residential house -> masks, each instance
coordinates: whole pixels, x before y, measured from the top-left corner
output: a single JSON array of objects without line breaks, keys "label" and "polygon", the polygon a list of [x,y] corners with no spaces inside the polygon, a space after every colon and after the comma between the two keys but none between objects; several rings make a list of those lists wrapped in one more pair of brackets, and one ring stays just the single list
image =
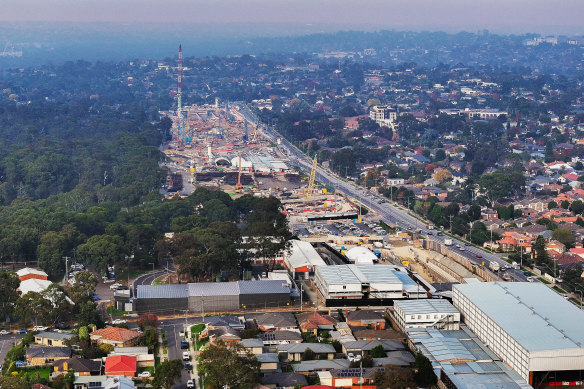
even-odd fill
[{"label": "residential house", "polygon": [[487,220],[498,219],[498,213],[494,210],[490,209],[486,209],[481,211],[481,220]]},{"label": "residential house", "polygon": [[75,376],[81,376],[100,375],[102,367],[102,360],[93,360],[82,358],[70,358],[68,359],[59,360],[53,363],[53,368],[54,370],[52,376],[54,376],[62,374],[66,374],[69,370],[73,370]]},{"label": "residential house", "polygon": [[576,265],[580,266],[584,266],[584,258],[578,254],[572,253],[560,253],[553,251],[549,251],[552,260],[560,269],[568,267],[576,266]]},{"label": "residential house", "polygon": [[386,323],[385,319],[381,313],[371,310],[357,310],[349,312],[346,316],[346,321],[350,327],[369,327],[373,329],[384,329]]},{"label": "residential house", "polygon": [[561,254],[566,252],[566,246],[562,243],[556,240],[551,240],[546,246],[546,250],[550,251],[551,250],[555,251]]},{"label": "residential house", "polygon": [[406,350],[402,350],[398,351],[391,351],[386,353],[386,357],[380,358],[373,358],[373,366],[385,366],[389,365],[396,366],[407,367],[411,366],[415,362],[415,358],[410,351]]},{"label": "residential house", "polygon": [[384,371],[384,367],[373,367],[372,368],[336,369],[328,371],[321,371],[317,373],[320,381],[320,385],[328,385],[335,388],[354,388],[358,387],[364,389],[375,389],[374,379],[378,371]]},{"label": "residential house", "polygon": [[35,344],[43,345],[48,346],[67,347],[69,340],[75,337],[75,335],[70,333],[62,332],[52,332],[44,331],[40,332],[34,336],[34,340]]},{"label": "residential house", "polygon": [[514,231],[504,231],[500,240],[496,242],[503,251],[515,251],[520,248],[525,253],[530,253],[532,249],[532,238]]},{"label": "residential house", "polygon": [[272,331],[284,330],[293,331],[298,331],[298,328],[296,320],[293,314],[288,312],[267,312],[262,314],[256,315],[254,316],[254,320],[257,326],[260,330],[265,332]]},{"label": "residential house", "polygon": [[356,340],[394,340],[405,341],[406,337],[404,333],[398,332],[392,329],[377,330],[371,329],[365,329],[361,330],[356,330],[352,333]]},{"label": "residential house", "polygon": [[243,348],[255,355],[258,355],[263,354],[263,350],[264,344],[262,340],[257,338],[250,338],[248,339],[242,339],[240,342]]},{"label": "residential house", "polygon": [[260,338],[263,342],[264,346],[273,346],[283,344],[298,344],[303,342],[303,339],[299,332],[283,330],[279,331],[268,332],[260,334]]},{"label": "residential house", "polygon": [[260,373],[265,374],[281,372],[281,369],[279,363],[279,358],[277,353],[265,353],[263,354],[256,355],[256,357],[260,363]]},{"label": "residential house", "polygon": [[347,333],[349,334],[336,330],[330,332],[330,335],[333,341],[337,341],[341,343],[351,342],[356,340],[352,333]]},{"label": "residential house", "polygon": [[319,371],[327,371],[335,369],[345,369],[349,367],[350,363],[349,359],[334,359],[330,360],[316,360],[302,361],[296,364],[291,365],[294,371],[294,372],[302,374],[309,375]]},{"label": "residential house", "polygon": [[27,347],[25,356],[28,363],[33,366],[38,366],[51,363],[55,361],[67,359],[71,358],[71,349],[68,347],[60,347],[38,346],[32,346],[28,348]]},{"label": "residential house", "polygon": [[105,375],[101,375],[97,376],[76,376],[73,384],[75,389],[134,389],[135,387],[134,381],[130,378],[122,376],[114,376],[110,377]]},{"label": "residential house", "polygon": [[303,343],[299,344],[284,344],[278,346],[278,352],[284,355],[288,360],[293,361],[301,361],[303,353],[308,349],[312,350],[318,359],[334,359],[335,354],[336,352],[334,348],[331,344],[319,343]]},{"label": "residential house", "polygon": [[137,367],[137,361],[136,357],[131,356],[119,355],[108,357],[107,356],[105,364],[105,374],[109,376],[114,376],[112,375],[120,376],[133,377],[136,375]]},{"label": "residential house", "polygon": [[222,341],[226,343],[232,343],[242,341],[241,336],[239,331],[233,328],[229,327],[220,327],[213,330],[208,331],[207,334],[209,341],[213,343],[217,341]]},{"label": "residential house", "polygon": [[94,331],[90,333],[90,338],[91,342],[98,345],[103,344],[110,344],[114,346],[121,347],[119,346],[126,347],[135,345],[138,341],[141,335],[139,332],[123,328],[115,327],[107,327],[102,329]]},{"label": "residential house", "polygon": [[113,352],[107,355],[110,356],[123,355],[136,357],[137,363],[137,367],[152,367],[155,365],[155,361],[154,354],[149,353],[148,347],[142,346],[137,347],[115,347]]},{"label": "residential house", "polygon": [[329,331],[333,330],[335,325],[337,322],[335,319],[328,315],[322,315],[317,312],[306,312],[297,315],[297,319],[301,330],[304,333],[311,333],[317,336],[318,330],[325,330]]},{"label": "residential house", "polygon": [[269,388],[288,389],[293,389],[297,387],[303,387],[309,384],[308,383],[305,376],[301,374],[287,372],[289,373],[276,373],[267,375],[262,378],[262,385]]},{"label": "residential house", "polygon": [[218,316],[213,316],[205,317],[204,320],[206,327],[211,330],[216,329],[220,327],[229,327],[234,328],[238,330],[245,330],[245,325],[240,318],[236,316],[226,315],[220,315]]},{"label": "residential house", "polygon": [[342,345],[344,354],[352,353],[356,355],[359,354],[363,356],[368,355],[371,350],[379,345],[383,346],[384,351],[396,351],[405,349],[404,343],[400,341],[394,340],[360,340],[353,342],[349,342]]}]

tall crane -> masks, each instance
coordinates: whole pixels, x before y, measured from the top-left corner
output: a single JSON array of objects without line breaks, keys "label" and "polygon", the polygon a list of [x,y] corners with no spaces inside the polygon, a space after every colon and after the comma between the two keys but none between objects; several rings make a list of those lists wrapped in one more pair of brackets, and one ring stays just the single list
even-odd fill
[{"label": "tall crane", "polygon": [[239,155],[238,170],[238,180],[236,188],[239,190],[242,188],[241,180],[242,166],[241,158],[241,154]]},{"label": "tall crane", "polygon": [[177,104],[178,126],[178,144],[180,148],[184,147],[185,143],[185,125],[183,112],[182,105],[182,73],[183,67],[182,44],[179,44],[178,61],[178,70],[177,93]]},{"label": "tall crane", "polygon": [[309,201],[311,200],[311,197],[314,187],[315,180],[317,167],[317,157],[316,154],[313,160],[312,168],[309,181],[308,186],[306,193],[306,200]]}]

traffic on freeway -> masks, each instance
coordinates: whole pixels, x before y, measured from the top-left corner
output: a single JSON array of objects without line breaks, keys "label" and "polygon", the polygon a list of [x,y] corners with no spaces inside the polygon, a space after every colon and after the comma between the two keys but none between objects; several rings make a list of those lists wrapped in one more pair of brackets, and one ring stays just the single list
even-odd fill
[{"label": "traffic on freeway", "polygon": [[[445,234],[429,231],[426,223],[410,215],[408,210],[395,206],[377,194],[355,184],[351,182],[347,182],[335,174],[323,168],[318,168],[316,178],[319,182],[332,187],[366,206],[373,212],[377,212],[381,220],[390,225],[394,225],[407,230],[415,232],[421,230],[420,236],[445,245],[445,239],[451,239],[453,245],[460,255],[479,265],[487,267],[491,261],[498,264],[499,270],[495,273],[499,276],[505,271],[513,281],[526,281],[528,277],[520,270],[508,268],[509,264],[498,256],[480,249],[460,239]],[[312,161],[289,141],[280,135],[272,128],[263,125],[261,129],[265,136],[275,142],[279,139],[280,148],[287,154],[290,163],[305,170],[310,171],[312,167]],[[242,105],[239,112],[251,123],[257,123],[256,119],[247,106]]]}]

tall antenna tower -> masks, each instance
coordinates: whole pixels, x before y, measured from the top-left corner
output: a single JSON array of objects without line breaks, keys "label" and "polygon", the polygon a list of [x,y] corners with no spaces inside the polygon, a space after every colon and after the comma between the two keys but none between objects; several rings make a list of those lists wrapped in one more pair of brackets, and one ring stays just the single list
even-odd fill
[{"label": "tall antenna tower", "polygon": [[182,53],[182,44],[179,44],[178,61],[178,73],[177,96],[177,103],[178,125],[178,141],[180,146],[184,146],[185,131],[184,126],[184,119],[182,105],[182,67],[183,60]]}]

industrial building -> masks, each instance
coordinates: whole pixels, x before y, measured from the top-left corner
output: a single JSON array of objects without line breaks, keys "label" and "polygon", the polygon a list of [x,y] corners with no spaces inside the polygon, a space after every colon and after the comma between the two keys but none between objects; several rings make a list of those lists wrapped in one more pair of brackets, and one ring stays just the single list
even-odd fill
[{"label": "industrial building", "polygon": [[449,301],[442,299],[414,299],[412,300],[403,300],[395,301],[393,315],[401,330],[412,328],[434,328],[450,330],[458,330],[460,327],[460,313]]},{"label": "industrial building", "polygon": [[[404,298],[404,284],[400,277],[409,277],[405,273],[398,275],[399,271],[391,265],[341,265],[316,267],[314,282],[328,306],[335,305],[344,300],[352,300],[346,301],[341,305],[348,303],[354,305],[391,305],[391,300]],[[415,284],[412,279],[410,283]]]},{"label": "industrial building", "polygon": [[453,304],[461,312],[464,322],[470,330],[505,362],[533,386],[557,386],[567,382],[582,385],[584,373],[584,312],[542,283],[527,283],[490,282],[486,283],[462,284],[453,286]]},{"label": "industrial building", "polygon": [[377,256],[370,250],[362,246],[357,246],[350,249],[345,252],[345,256],[353,263],[359,265],[371,265],[377,262],[378,260]]},{"label": "industrial building", "polygon": [[140,313],[149,312],[160,314],[172,314],[188,312],[192,313],[209,312],[220,312],[255,308],[284,307],[290,304],[290,288],[286,281],[274,280],[260,280],[258,281],[245,281],[210,283],[197,283],[162,285],[138,285],[134,309]]},{"label": "industrial building", "polygon": [[308,279],[314,272],[316,267],[321,266],[323,267],[327,265],[319,254],[310,242],[295,240],[291,241],[290,251],[284,254],[284,264],[291,274],[294,279]]},{"label": "industrial building", "polygon": [[496,355],[490,350],[465,326],[461,326],[461,330],[439,330],[432,328],[415,328],[407,330],[410,348],[416,351],[420,351],[430,360],[439,379],[438,387],[444,389],[532,389],[525,380],[512,370]]}]

